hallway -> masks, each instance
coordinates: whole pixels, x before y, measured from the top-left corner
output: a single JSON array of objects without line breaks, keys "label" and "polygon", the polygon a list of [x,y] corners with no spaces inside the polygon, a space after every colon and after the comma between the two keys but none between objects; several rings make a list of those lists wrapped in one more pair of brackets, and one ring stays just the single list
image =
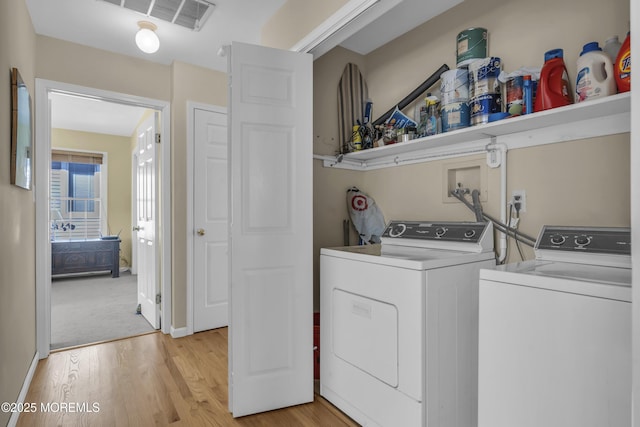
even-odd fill
[{"label": "hallway", "polygon": [[[126,339],[53,353],[48,358],[39,362],[25,402],[34,405],[36,411],[32,413],[22,412],[17,426],[78,426],[82,425],[101,426],[290,426],[313,426],[356,427],[355,423],[317,394],[312,403],[237,419],[233,419],[227,408],[227,327],[175,339],[158,332]],[[65,404],[69,404],[66,411],[62,410]]]}]

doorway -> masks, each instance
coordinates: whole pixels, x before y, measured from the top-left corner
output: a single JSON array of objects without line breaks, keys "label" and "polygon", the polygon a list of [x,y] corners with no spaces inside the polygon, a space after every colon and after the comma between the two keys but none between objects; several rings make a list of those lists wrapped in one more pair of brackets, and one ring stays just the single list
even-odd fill
[{"label": "doorway", "polygon": [[57,92],[50,94],[51,108],[51,164],[49,190],[52,256],[51,307],[51,349],[54,350],[122,338],[156,330],[147,318],[148,310],[137,311],[139,285],[144,275],[131,275],[133,243],[137,240],[132,226],[137,218],[132,212],[137,186],[131,184],[137,177],[129,167],[132,152],[137,150],[137,137],[141,132],[141,124],[154,119],[154,110]]},{"label": "doorway", "polygon": [[[158,271],[160,276],[158,289],[163,298],[157,309],[162,313],[162,331],[168,334],[171,323],[171,282],[171,277],[170,180],[170,130],[169,126],[170,106],[168,102],[145,98],[113,92],[44,80],[36,78],[36,153],[36,168],[40,173],[36,173],[35,186],[36,212],[36,291],[37,313],[37,348],[39,358],[47,358],[51,344],[51,259],[49,195],[49,177],[51,169],[52,129],[51,121],[52,111],[51,95],[62,94],[93,100],[97,102],[108,102],[130,107],[135,107],[157,111],[160,124],[158,131],[164,138],[157,148],[161,160],[158,167],[157,186],[160,190],[158,211],[160,218],[164,219],[161,239],[157,251],[160,264]],[[120,230],[109,230],[113,234]],[[127,163],[130,164],[130,150]],[[129,166],[122,165],[125,170]]]}]

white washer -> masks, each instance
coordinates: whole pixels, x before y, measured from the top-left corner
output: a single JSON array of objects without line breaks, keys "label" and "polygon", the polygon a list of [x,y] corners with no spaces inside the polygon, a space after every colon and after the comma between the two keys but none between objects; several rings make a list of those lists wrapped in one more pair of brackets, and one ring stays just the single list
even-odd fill
[{"label": "white washer", "polygon": [[631,423],[631,251],[630,230],[625,228],[546,227],[542,229],[535,246],[536,259],[480,271],[479,378],[479,427],[629,427]]},{"label": "white washer", "polygon": [[478,278],[480,269],[495,266],[493,247],[493,231],[491,223],[458,223],[406,222],[392,221],[383,234],[381,245],[321,249],[320,265],[321,297],[320,386],[322,395],[360,424],[368,426],[417,426],[444,427],[475,426],[477,421],[477,342]]}]

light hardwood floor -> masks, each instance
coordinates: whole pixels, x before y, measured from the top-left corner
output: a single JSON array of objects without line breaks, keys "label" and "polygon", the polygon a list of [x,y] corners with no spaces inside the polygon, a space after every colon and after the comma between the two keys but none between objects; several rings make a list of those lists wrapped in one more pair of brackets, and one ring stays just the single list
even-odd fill
[{"label": "light hardwood floor", "polygon": [[[126,339],[52,353],[48,358],[39,362],[26,399],[25,404],[35,403],[36,413],[24,413],[19,417],[18,426],[208,426],[358,426],[318,394],[312,403],[261,414],[234,419],[228,411],[227,388],[227,329],[223,328],[176,339],[158,332]],[[63,402],[72,404],[65,411],[59,410]],[[99,408],[98,412],[88,412],[86,408],[93,410],[96,403]]]}]

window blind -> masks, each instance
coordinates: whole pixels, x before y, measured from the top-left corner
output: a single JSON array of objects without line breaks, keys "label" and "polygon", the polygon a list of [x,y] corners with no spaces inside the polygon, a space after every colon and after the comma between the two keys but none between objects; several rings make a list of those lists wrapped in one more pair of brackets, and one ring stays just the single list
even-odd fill
[{"label": "window blind", "polygon": [[51,150],[51,158],[52,162],[80,163],[89,164],[103,164],[103,155],[99,153],[93,153],[79,152],[59,150]]}]

